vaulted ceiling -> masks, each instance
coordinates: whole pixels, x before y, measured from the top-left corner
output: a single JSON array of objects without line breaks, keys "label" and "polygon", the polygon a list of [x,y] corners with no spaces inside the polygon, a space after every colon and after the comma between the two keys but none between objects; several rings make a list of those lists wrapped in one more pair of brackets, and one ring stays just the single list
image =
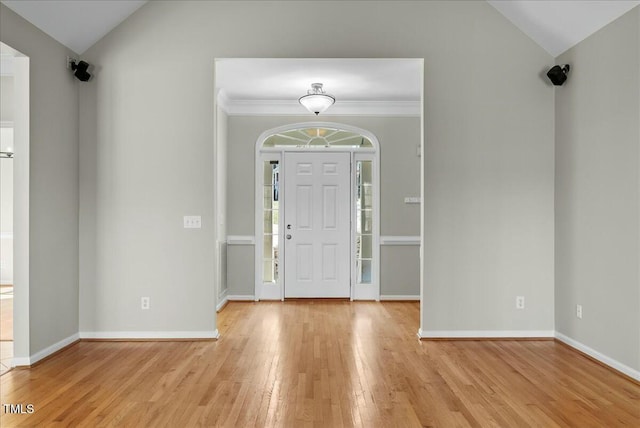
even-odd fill
[{"label": "vaulted ceiling", "polygon": [[[366,60],[277,60],[217,60],[217,88],[223,91],[218,101],[231,112],[256,113],[266,110],[283,114],[294,114],[301,109],[296,100],[311,82],[324,82],[326,91],[334,94],[339,100],[332,109],[333,114],[349,114],[353,111],[366,111],[370,114],[415,114],[420,111],[421,79],[421,63],[416,61]],[[550,54],[555,57],[638,5],[640,0],[486,0],[497,10]],[[7,6],[74,52],[81,54],[120,24],[148,1],[141,0],[0,0]],[[3,56],[3,70],[9,70]],[[358,80],[353,82],[352,75],[358,75]],[[314,69],[313,77],[307,72]],[[245,61],[251,61],[250,67]]]},{"label": "vaulted ceiling", "polygon": [[76,53],[81,54],[120,24],[134,12],[147,2],[147,0],[19,0],[3,0],[2,3],[47,34]]},{"label": "vaulted ceiling", "polygon": [[[526,34],[553,56],[557,56],[639,4],[639,0],[486,0]],[[1,0],[4,4],[49,35],[75,52],[81,54],[147,2],[147,0]]]},{"label": "vaulted ceiling", "polygon": [[590,0],[586,1],[570,0],[540,0],[534,1],[528,0],[486,0],[522,31],[553,56],[556,57],[638,5],[640,1],[636,0]]}]

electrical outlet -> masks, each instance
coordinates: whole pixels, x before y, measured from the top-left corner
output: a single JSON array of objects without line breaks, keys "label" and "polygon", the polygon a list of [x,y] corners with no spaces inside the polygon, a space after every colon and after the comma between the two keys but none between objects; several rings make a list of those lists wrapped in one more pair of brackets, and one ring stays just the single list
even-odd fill
[{"label": "electrical outlet", "polygon": [[148,297],[142,297],[141,300],[141,309],[146,310],[150,309],[150,298]]},{"label": "electrical outlet", "polygon": [[524,309],[525,307],[525,300],[524,296],[517,296],[516,299],[516,308],[519,309]]},{"label": "electrical outlet", "polygon": [[576,306],[576,314],[577,318],[582,319],[582,305],[578,304]]}]

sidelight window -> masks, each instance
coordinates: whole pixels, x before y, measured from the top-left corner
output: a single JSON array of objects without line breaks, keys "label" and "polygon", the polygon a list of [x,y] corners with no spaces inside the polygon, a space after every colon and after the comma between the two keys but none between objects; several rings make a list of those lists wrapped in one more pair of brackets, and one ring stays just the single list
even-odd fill
[{"label": "sidelight window", "polygon": [[279,194],[280,190],[279,183],[279,170],[280,165],[278,160],[268,160],[263,162],[263,236],[263,282],[269,283],[273,283],[277,282],[279,272],[278,268],[279,256],[279,223],[280,207]]},{"label": "sidelight window", "polygon": [[372,161],[366,160],[358,160],[356,163],[356,197],[355,205],[356,223],[355,239],[356,255],[356,282],[360,284],[368,284],[372,282],[373,239],[373,186]]}]

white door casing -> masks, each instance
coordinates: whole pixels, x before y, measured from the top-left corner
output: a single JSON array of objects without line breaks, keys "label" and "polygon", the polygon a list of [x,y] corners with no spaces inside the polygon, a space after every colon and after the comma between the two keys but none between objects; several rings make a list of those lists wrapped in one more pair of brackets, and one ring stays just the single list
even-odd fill
[{"label": "white door casing", "polygon": [[323,298],[340,297],[349,298],[351,291],[350,266],[351,254],[350,245],[351,227],[350,223],[351,191],[351,153],[341,152],[286,152],[284,156],[284,184],[286,203],[284,209],[285,238],[284,243],[285,268],[284,277],[285,297],[308,297]]},{"label": "white door casing", "polygon": [[[286,245],[284,216],[288,202],[284,191],[286,170],[284,164],[286,153],[303,153],[312,156],[331,153],[348,154],[353,164],[349,182],[350,237],[349,252],[345,262],[350,265],[350,296],[352,300],[380,300],[379,265],[380,256],[379,251],[380,216],[379,179],[380,144],[375,135],[367,130],[342,123],[322,122],[303,122],[289,124],[266,130],[256,139],[255,150],[255,195],[257,196],[255,208],[255,235],[233,237],[243,239],[242,244],[254,246],[255,262],[255,294],[251,297],[256,300],[284,300],[285,296],[286,260],[285,252]],[[357,282],[356,249],[356,227],[357,219],[355,207],[356,183],[356,164],[360,161],[371,161],[373,165],[373,220],[371,282],[361,284]],[[281,166],[279,205],[281,209],[278,224],[279,231],[277,238],[280,243],[279,269],[280,275],[274,280],[265,278],[265,210],[261,201],[265,192],[264,165],[270,162],[279,162]],[[298,142],[292,140],[286,145],[266,146],[265,143],[270,136],[292,130],[306,130],[310,128],[330,128],[359,134],[371,142],[371,147],[331,147],[321,146],[301,148]]]}]

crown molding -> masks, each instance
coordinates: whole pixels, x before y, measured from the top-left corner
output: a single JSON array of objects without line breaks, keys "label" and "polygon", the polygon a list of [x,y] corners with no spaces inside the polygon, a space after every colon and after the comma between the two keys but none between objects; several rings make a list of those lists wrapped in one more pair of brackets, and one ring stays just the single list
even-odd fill
[{"label": "crown molding", "polygon": [[[218,104],[229,116],[314,116],[295,100],[232,100],[221,90],[218,95]],[[336,103],[325,112],[322,116],[381,116],[420,117],[421,107],[420,101],[336,101]]]}]

